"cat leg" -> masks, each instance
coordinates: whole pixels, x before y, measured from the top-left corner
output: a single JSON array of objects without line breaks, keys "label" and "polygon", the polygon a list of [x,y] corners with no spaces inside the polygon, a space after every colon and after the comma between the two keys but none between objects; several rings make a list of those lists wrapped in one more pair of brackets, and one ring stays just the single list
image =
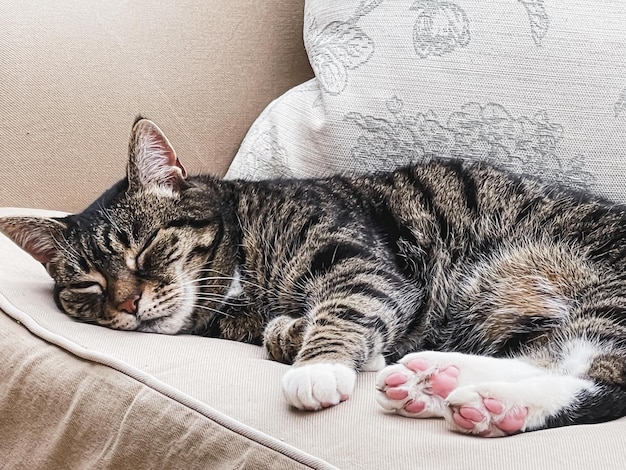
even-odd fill
[{"label": "cat leg", "polygon": [[299,409],[316,410],[336,405],[348,399],[352,394],[356,380],[357,371],[379,369],[384,366],[383,350],[388,332],[387,323],[381,317],[390,318],[394,315],[384,300],[372,299],[361,294],[321,302],[311,311],[302,338],[302,344],[292,367],[283,377],[283,393],[288,403]]},{"label": "cat leg", "polygon": [[[333,406],[349,398],[352,393],[356,379],[356,369],[349,364],[345,364],[335,359],[324,361],[322,354],[315,363],[297,364],[286,372],[282,380],[283,393],[288,403],[296,408],[304,410],[317,410]],[[302,349],[305,333],[311,336],[310,326],[305,317],[295,318],[283,315],[272,320],[265,329],[264,338],[264,344],[271,359],[289,364],[294,363]]]},{"label": "cat leg", "polygon": [[339,231],[315,240],[320,249],[311,252],[312,258],[306,267],[308,274],[297,282],[299,289],[304,289],[306,302],[303,313],[306,320],[302,335],[302,343],[291,368],[283,378],[283,392],[287,402],[298,409],[316,410],[335,405],[348,399],[354,390],[357,372],[381,368],[385,364],[382,355],[397,338],[404,334],[404,327],[413,315],[417,296],[415,287],[396,271],[395,258],[388,253],[386,245],[377,243],[378,234],[360,234],[355,238]]},{"label": "cat leg", "polygon": [[386,367],[377,375],[377,401],[384,408],[404,416],[417,418],[446,417],[451,415],[451,411],[446,402],[449,395],[459,387],[493,380],[512,381],[545,374],[544,370],[518,359],[509,359],[472,355],[453,352],[424,351],[406,355],[396,364]]},{"label": "cat leg", "polygon": [[[457,389],[448,396],[447,402],[452,412],[450,421],[452,428],[462,432],[493,437],[527,431],[571,425],[600,423],[626,416],[626,353],[621,345],[610,340],[570,335],[571,331],[565,333],[545,351],[535,350],[534,354],[543,363],[551,363],[549,373],[510,384],[498,381],[482,383]],[[620,325],[613,325],[612,332],[620,332]],[[591,323],[587,321],[584,328],[589,332]],[[612,329],[605,323],[601,323],[603,328]]]},{"label": "cat leg", "polygon": [[[284,394],[290,404],[298,409],[317,410],[335,405],[347,399],[352,393],[356,377],[356,371],[352,368],[339,363],[325,363],[322,362],[290,369],[285,375],[282,382]],[[290,364],[294,362],[299,352],[302,348],[303,337],[308,325],[305,318],[295,318],[283,315],[272,320],[265,329],[264,344],[269,355],[274,360]]]},{"label": "cat leg", "polygon": [[[264,345],[271,359],[280,362],[288,364],[292,364],[302,346],[302,338],[306,325],[306,320],[303,318],[295,318],[283,315],[272,320],[265,329],[264,336]],[[385,358],[381,353],[370,358],[361,368],[362,371],[377,372],[383,369],[386,364]]]},{"label": "cat leg", "polygon": [[285,315],[280,315],[269,322],[264,331],[264,338],[263,343],[271,359],[280,362],[291,364],[295,361],[297,355],[302,346],[303,336],[307,323],[304,317],[295,318]]},{"label": "cat leg", "polygon": [[453,430],[485,437],[500,437],[522,432],[550,427],[551,421],[558,415],[566,410],[575,408],[583,395],[592,396],[597,394],[597,388],[593,381],[571,376],[555,375],[547,373],[542,375],[512,382],[497,381],[459,387],[452,391],[445,400],[450,412],[443,415]]}]

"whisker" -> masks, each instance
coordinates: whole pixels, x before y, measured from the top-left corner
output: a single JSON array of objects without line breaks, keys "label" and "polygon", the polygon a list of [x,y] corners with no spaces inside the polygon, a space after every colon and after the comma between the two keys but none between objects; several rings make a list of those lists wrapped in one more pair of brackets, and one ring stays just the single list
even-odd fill
[{"label": "whisker", "polygon": [[218,314],[221,315],[233,318],[233,315],[228,314],[219,310],[209,307],[201,305],[193,305],[193,308],[197,308],[207,310]]},{"label": "whisker", "polygon": [[199,282],[209,280],[225,280],[230,281],[237,280],[243,284],[247,284],[257,288],[261,290],[268,291],[264,287],[257,284],[253,282],[245,280],[232,277],[224,277],[212,276],[210,277],[205,277],[192,280],[185,282],[190,283]]},{"label": "whisker", "polygon": [[217,302],[226,305],[237,307],[241,307],[251,305],[251,303],[249,302],[245,302],[238,303],[234,302],[226,301],[219,297],[196,296],[197,301],[198,300],[208,300]]},{"label": "whisker", "polygon": [[61,237],[65,243],[62,243],[54,237],[54,243],[57,248],[63,252],[64,252],[68,259],[73,260],[71,261],[78,262],[80,255],[76,249],[69,242],[65,236],[65,234],[61,233]]},{"label": "whisker", "polygon": [[99,201],[98,206],[99,208],[101,213],[118,232],[121,232],[121,230],[114,219],[111,215],[108,209],[106,209]]},{"label": "whisker", "polygon": [[263,290],[267,290],[267,289],[260,285],[251,281],[239,278],[224,276],[223,277],[219,276],[215,276],[213,277],[209,277],[204,279],[211,280],[211,279],[216,280],[237,280],[242,283],[244,284],[248,284]]}]

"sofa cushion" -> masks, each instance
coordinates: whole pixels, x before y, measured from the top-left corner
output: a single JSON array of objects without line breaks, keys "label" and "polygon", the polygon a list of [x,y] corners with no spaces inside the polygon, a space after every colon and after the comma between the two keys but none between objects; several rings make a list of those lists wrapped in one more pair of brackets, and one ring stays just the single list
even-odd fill
[{"label": "sofa cushion", "polygon": [[[64,461],[70,468],[332,468],[353,469],[410,468],[487,470],[541,468],[562,469],[582,468],[625,469],[626,455],[621,449],[626,438],[626,418],[600,425],[576,426],[528,433],[501,439],[486,440],[450,432],[442,419],[414,420],[387,413],[375,403],[375,372],[360,373],[353,397],[341,405],[318,412],[301,412],[288,408],[281,394],[280,379],[289,366],[268,360],[265,351],[259,346],[188,335],[170,336],[114,330],[78,322],[60,312],[53,302],[52,282],[41,265],[0,234],[0,432],[0,453],[9,467],[48,468]],[[46,211],[0,209],[0,215],[54,215]]]},{"label": "sofa cushion", "polygon": [[619,158],[626,146],[626,35],[624,31],[626,3],[620,0],[593,2],[582,0],[494,0],[489,2],[468,0],[416,0],[390,3],[379,0],[306,0],[304,41],[316,77],[279,98],[262,114],[251,129],[228,172],[227,177],[260,178],[282,175],[301,177],[333,173],[374,171],[439,156],[491,161],[515,171],[538,175],[579,188],[587,188],[626,203],[626,158]]}]

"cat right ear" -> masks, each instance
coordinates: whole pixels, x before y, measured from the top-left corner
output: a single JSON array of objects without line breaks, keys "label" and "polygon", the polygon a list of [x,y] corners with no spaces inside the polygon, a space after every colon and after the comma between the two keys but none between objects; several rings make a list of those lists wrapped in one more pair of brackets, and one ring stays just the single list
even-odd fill
[{"label": "cat right ear", "polygon": [[59,248],[58,241],[62,238],[63,234],[67,227],[63,222],[57,219],[32,217],[0,217],[0,231],[10,238],[14,242],[38,261],[44,265],[51,261],[57,253]]},{"label": "cat right ear", "polygon": [[187,173],[177,157],[174,149],[165,135],[153,122],[147,119],[140,118],[135,123],[132,130],[129,147],[128,178],[130,190],[134,190],[142,188],[149,191],[162,191],[173,194],[181,190],[184,186]]}]

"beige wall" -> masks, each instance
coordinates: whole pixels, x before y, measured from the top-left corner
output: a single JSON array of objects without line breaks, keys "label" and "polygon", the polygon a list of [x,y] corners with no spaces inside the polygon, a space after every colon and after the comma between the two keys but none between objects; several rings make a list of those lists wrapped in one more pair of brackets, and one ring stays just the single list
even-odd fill
[{"label": "beige wall", "polygon": [[0,5],[0,206],[23,206],[78,211],[123,175],[128,135],[134,116],[142,114],[156,121],[169,137],[190,173],[206,172],[223,174],[250,124],[268,103],[288,89],[312,76],[302,43],[303,0],[186,0],[171,2],[152,0],[137,1],[31,0],[4,0]]}]

